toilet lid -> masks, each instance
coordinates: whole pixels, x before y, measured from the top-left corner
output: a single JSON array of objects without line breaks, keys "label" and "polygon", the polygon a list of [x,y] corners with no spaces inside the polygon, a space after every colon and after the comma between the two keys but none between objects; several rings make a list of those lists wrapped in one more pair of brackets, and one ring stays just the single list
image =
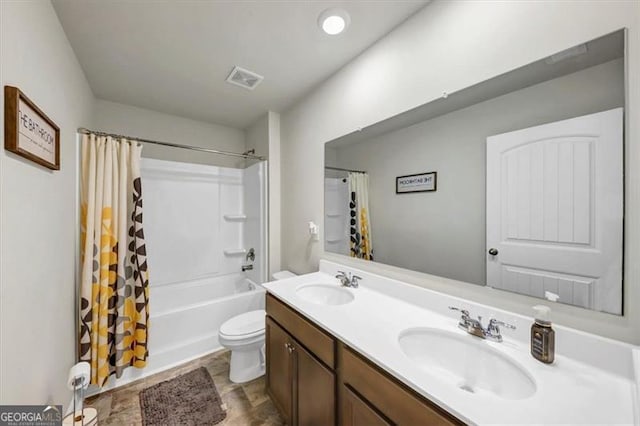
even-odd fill
[{"label": "toilet lid", "polygon": [[263,332],[265,328],[265,318],[266,314],[265,310],[255,310],[238,315],[226,321],[220,328],[220,334],[237,337],[250,335]]}]

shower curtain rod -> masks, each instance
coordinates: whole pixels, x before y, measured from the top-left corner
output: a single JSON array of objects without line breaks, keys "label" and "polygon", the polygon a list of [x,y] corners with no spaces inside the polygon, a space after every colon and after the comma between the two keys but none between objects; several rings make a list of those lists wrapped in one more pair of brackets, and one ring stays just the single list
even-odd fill
[{"label": "shower curtain rod", "polygon": [[347,169],[335,167],[327,166],[325,166],[325,169],[328,169],[332,170],[349,172],[362,173],[367,173],[366,171],[356,170]]},{"label": "shower curtain rod", "polygon": [[116,138],[122,138],[139,142],[164,146],[191,150],[210,153],[244,158],[247,159],[264,160],[264,157],[255,155],[249,151],[245,153],[239,153],[224,151],[213,149],[187,145],[181,145],[168,142],[149,140],[125,135],[115,134],[97,131],[93,131],[82,127],[77,129],[78,133],[83,134],[93,134],[97,136],[110,136]]}]

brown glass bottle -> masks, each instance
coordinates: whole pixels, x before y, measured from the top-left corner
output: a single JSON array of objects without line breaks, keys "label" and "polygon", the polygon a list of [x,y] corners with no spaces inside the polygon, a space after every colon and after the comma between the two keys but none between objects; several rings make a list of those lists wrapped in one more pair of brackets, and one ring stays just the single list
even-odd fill
[{"label": "brown glass bottle", "polygon": [[553,363],[555,352],[555,332],[551,326],[551,322],[538,319],[537,318],[531,328],[531,353],[533,357],[542,362],[548,364]]}]

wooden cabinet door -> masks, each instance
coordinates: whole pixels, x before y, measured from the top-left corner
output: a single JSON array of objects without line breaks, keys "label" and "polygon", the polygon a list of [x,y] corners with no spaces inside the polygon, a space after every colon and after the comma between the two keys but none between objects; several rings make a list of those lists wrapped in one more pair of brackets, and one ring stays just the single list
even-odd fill
[{"label": "wooden cabinet door", "polygon": [[391,426],[392,424],[356,394],[348,387],[343,385],[341,395],[341,404],[342,408],[341,413],[341,426]]},{"label": "wooden cabinet door", "polygon": [[294,379],[293,374],[293,357],[291,353],[291,340],[288,334],[267,316],[266,323],[266,350],[267,354],[266,383],[267,391],[284,418],[287,424],[293,425],[293,383]]},{"label": "wooden cabinet door", "polygon": [[334,373],[325,366],[299,344],[295,344],[294,354],[295,360],[295,395],[295,419],[294,424],[301,426],[328,426],[336,424],[335,377]]},{"label": "wooden cabinet door", "polygon": [[341,345],[339,349],[339,362],[341,374],[342,391],[346,387],[355,390],[362,400],[366,401],[393,424],[405,425],[451,426],[464,424],[431,402],[406,387],[354,351]]}]

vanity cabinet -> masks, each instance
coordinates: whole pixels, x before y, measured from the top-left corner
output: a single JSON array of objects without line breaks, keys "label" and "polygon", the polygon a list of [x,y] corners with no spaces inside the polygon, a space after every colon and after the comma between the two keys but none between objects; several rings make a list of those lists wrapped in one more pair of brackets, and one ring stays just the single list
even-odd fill
[{"label": "vanity cabinet", "polygon": [[322,426],[338,424],[345,426],[422,425],[434,426],[463,424],[376,366],[367,359],[309,321],[304,316],[268,293],[266,299],[266,343],[267,357],[266,380],[267,391],[289,426],[308,425]]},{"label": "vanity cabinet", "polygon": [[338,349],[338,363],[340,370],[340,400],[341,424],[345,426],[388,425],[458,425],[462,423],[395,379],[363,357],[341,343]]},{"label": "vanity cabinet", "polygon": [[[335,410],[335,396],[336,378],[333,370],[334,350],[335,340],[326,334],[280,302],[268,296],[267,301],[266,338],[267,363],[266,374],[267,391],[288,425],[336,425]],[[330,363],[324,362],[312,348],[316,348]]]}]

